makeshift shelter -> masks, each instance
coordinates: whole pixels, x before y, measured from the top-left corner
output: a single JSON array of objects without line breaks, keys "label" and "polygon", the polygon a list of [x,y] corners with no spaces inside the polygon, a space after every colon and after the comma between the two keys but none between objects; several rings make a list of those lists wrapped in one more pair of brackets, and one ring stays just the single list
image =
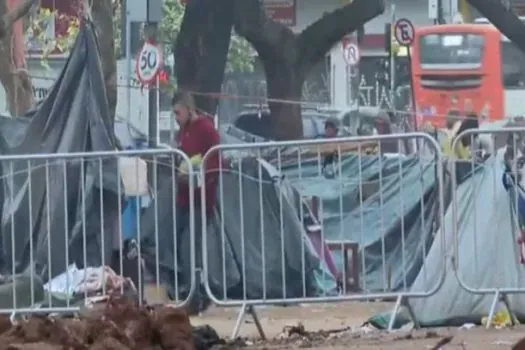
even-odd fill
[{"label": "makeshift shelter", "polygon": [[[508,191],[502,182],[505,170],[504,155],[505,149],[501,149],[476,170],[456,188],[455,198],[457,214],[453,215],[454,205],[448,206],[444,220],[444,227],[436,232],[435,240],[421,269],[411,288],[413,292],[429,292],[440,286],[436,293],[428,297],[420,298],[409,298],[408,302],[412,309],[417,322],[421,327],[460,326],[466,323],[480,323],[489,313],[497,288],[525,288],[525,272],[520,261],[520,247],[517,241],[520,235],[516,209],[515,187],[511,186]],[[513,313],[521,320],[525,319],[525,297],[521,294],[509,294],[508,299]],[[457,219],[457,272],[449,259],[444,267],[442,258],[455,255],[453,222]],[[377,327],[386,327],[390,318],[390,312],[369,319]],[[396,316],[395,328],[411,321],[406,309],[401,309]],[[493,292],[484,294],[471,292],[466,288],[492,290]],[[500,303],[497,307],[496,312],[504,306]],[[459,285],[458,277],[465,284]]]},{"label": "makeshift shelter", "polygon": [[[456,189],[458,244],[458,273],[465,284],[473,288],[502,288],[506,287],[525,288],[525,271],[519,261],[519,246],[517,242],[517,217],[513,213],[511,198],[502,183],[504,168],[503,155],[504,151],[500,150],[496,155],[489,159],[467,180]],[[439,262],[445,253],[449,257],[453,252],[453,205],[446,211],[444,227],[437,233],[436,240],[429,252],[427,259],[412,287],[414,291],[430,290],[439,280],[441,274],[445,273],[445,278],[442,286],[432,297],[409,300],[418,322],[423,326],[446,325],[450,326],[463,324],[467,322],[479,323],[488,314],[494,294],[481,295],[468,292],[458,283],[452,264],[447,263],[445,272]],[[517,294],[509,296],[511,308],[520,319],[525,315],[525,296]],[[440,243],[442,234],[445,238],[445,248]]]},{"label": "makeshift shelter", "polygon": [[283,172],[293,185],[306,196],[318,196],[322,204],[322,211],[324,235],[327,240],[345,240],[357,242],[360,248],[360,268],[365,267],[361,288],[368,292],[388,290],[408,290],[418,273],[433,240],[432,231],[436,224],[439,195],[435,182],[436,162],[433,158],[421,159],[414,156],[392,155],[377,155],[369,156],[353,154],[343,157],[337,165],[333,176],[327,178],[321,170],[317,158],[303,161],[300,167],[293,163],[283,168]]},{"label": "makeshift shelter", "polygon": [[[212,291],[220,298],[244,298],[244,285],[247,299],[269,298],[290,298],[316,295],[316,289],[314,271],[319,268],[320,263],[313,250],[299,217],[297,193],[288,182],[279,175],[274,168],[265,163],[261,167],[263,183],[262,188],[262,201],[259,201],[260,188],[259,183],[259,160],[253,158],[243,159],[241,183],[237,172],[223,171],[221,178],[222,189],[218,188],[218,206],[213,222],[208,223],[207,238],[208,277]],[[141,249],[148,269],[154,272],[158,260],[161,278],[167,284],[171,296],[175,297],[174,269],[178,268],[178,287],[179,297],[185,297],[189,289],[190,276],[189,235],[187,231],[177,237],[180,245],[177,256],[174,249],[172,173],[170,165],[159,171],[158,189],[155,194],[156,202],[147,209],[141,220]],[[197,233],[197,263],[200,267],[201,225],[200,215],[197,215],[196,223]],[[159,244],[155,245],[156,226],[158,229]],[[244,219],[241,224],[239,218],[242,213]],[[174,264],[176,256],[178,265]]]},{"label": "makeshift shelter", "polygon": [[[105,258],[108,262],[111,246],[111,235],[100,235],[102,229],[110,233],[117,217],[118,199],[117,192],[118,180],[116,159],[104,159],[101,173],[98,159],[85,159],[47,160],[41,159],[1,160],[1,195],[3,200],[0,248],[1,256],[1,268],[4,273],[19,273],[31,268],[45,280],[62,273],[70,263],[76,262],[78,266],[89,265],[98,267]],[[64,154],[78,152],[110,151],[115,149],[111,122],[109,116],[95,30],[91,23],[84,23],[61,74],[45,100],[25,116],[14,119],[2,118],[0,144],[2,155]]]}]

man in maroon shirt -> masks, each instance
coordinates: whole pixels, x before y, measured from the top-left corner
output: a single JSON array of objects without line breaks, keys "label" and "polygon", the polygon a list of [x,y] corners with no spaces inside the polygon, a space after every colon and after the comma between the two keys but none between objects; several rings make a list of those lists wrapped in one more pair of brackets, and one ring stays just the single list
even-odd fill
[{"label": "man in maroon shirt", "polygon": [[[219,134],[215,128],[213,120],[210,118],[199,114],[196,109],[193,96],[187,92],[181,91],[175,93],[172,102],[175,118],[180,128],[176,138],[177,148],[184,152],[190,158],[197,156],[204,157],[207,152],[213,147],[219,144],[220,140]],[[201,203],[201,188],[197,186],[197,178],[193,182],[195,188],[194,195],[195,215],[200,215],[201,211],[201,205],[205,205],[208,213],[212,212],[216,204],[216,193],[217,175],[219,164],[219,152],[217,151],[207,156],[202,167],[205,171],[205,178],[201,180],[205,182],[205,203]],[[178,185],[176,202],[177,204],[177,232],[180,234],[188,224],[190,208],[189,197],[190,192],[187,174],[185,171],[179,171],[178,175]],[[179,169],[186,168],[190,166],[182,161],[179,165]]]}]

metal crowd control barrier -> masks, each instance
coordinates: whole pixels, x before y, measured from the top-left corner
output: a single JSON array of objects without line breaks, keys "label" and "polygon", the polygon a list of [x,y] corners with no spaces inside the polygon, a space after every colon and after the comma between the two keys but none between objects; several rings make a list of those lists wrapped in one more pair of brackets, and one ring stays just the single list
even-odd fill
[{"label": "metal crowd control barrier", "polygon": [[[194,172],[187,156],[178,150],[152,150],[0,156],[2,182],[0,187],[3,203],[3,217],[0,246],[2,260],[0,264],[3,272],[8,275],[0,289],[0,312],[22,315],[32,313],[70,313],[78,311],[88,300],[111,296],[128,288],[137,290],[139,300],[161,298],[157,294],[162,287],[169,287],[175,296],[177,306],[184,306],[189,302],[195,290],[194,192],[190,190],[187,206],[189,213],[179,213],[173,202],[177,194],[175,163],[186,175],[189,188],[194,188]],[[189,227],[184,243],[176,241],[177,220],[186,220]],[[176,271],[186,269],[184,284]],[[179,251],[186,251],[186,256],[179,259]],[[180,261],[188,261],[184,266],[180,267]],[[123,275],[132,279],[124,281]],[[59,279],[54,278],[68,272]]]},{"label": "metal crowd control barrier", "polygon": [[[407,133],[376,136],[228,145],[220,145],[213,148],[203,157],[201,201],[206,203],[208,187],[216,177],[219,221],[202,205],[203,284],[210,299],[219,306],[241,307],[231,338],[236,338],[246,312],[252,315],[261,337],[266,337],[254,308],[260,305],[281,305],[383,299],[397,300],[389,325],[391,330],[400,305],[407,306],[416,325],[418,319],[407,302],[408,298],[423,298],[435,294],[443,283],[445,275],[445,254],[441,257],[439,267],[432,267],[440,277],[429,281],[422,290],[410,289],[406,270],[410,265],[409,260],[419,254],[423,262],[422,275],[426,279],[425,244],[407,244],[425,241],[424,231],[432,233],[427,227],[443,227],[443,168],[440,147],[432,137],[424,133]],[[420,140],[427,145],[427,152],[413,155],[384,154],[383,149],[401,149],[407,140]],[[424,199],[431,188],[436,192],[438,205],[433,208],[433,216],[425,217],[429,204]],[[394,257],[386,235],[388,230],[397,230],[399,254]],[[422,214],[410,230],[404,216],[408,207]],[[322,290],[314,281],[331,279],[337,287]],[[220,171],[206,168],[213,157],[218,157]],[[323,196],[314,206],[305,203],[312,197]],[[444,247],[444,240],[438,238],[440,247]],[[315,206],[320,208],[320,215],[315,214]],[[374,152],[382,156],[365,155]]]},{"label": "metal crowd control barrier", "polygon": [[[503,303],[511,316],[511,321],[517,323],[516,318],[513,314],[508,295],[512,294],[525,293],[525,285],[505,286],[498,286],[498,275],[488,274],[485,270],[479,271],[480,261],[485,261],[489,250],[491,266],[503,262],[508,263],[509,256],[505,253],[503,259],[498,259],[502,253],[503,241],[518,247],[516,234],[520,234],[520,226],[518,218],[514,215],[514,211],[510,208],[508,217],[501,218],[500,214],[493,216],[492,208],[500,207],[497,201],[501,193],[508,194],[500,190],[504,185],[504,177],[510,171],[514,180],[518,181],[521,177],[525,127],[507,127],[498,130],[476,129],[467,130],[456,136],[451,145],[451,150],[458,151],[461,140],[468,140],[479,152],[479,138],[490,136],[490,140],[494,145],[496,137],[503,137],[507,135],[506,148],[498,150],[498,144],[494,148],[496,158],[484,162],[480,153],[471,154],[468,160],[451,159],[452,189],[452,223],[454,253],[452,266],[459,285],[469,293],[486,296],[493,295],[487,319],[486,328],[490,327],[495,314],[496,308],[499,301]],[[486,232],[491,221],[500,219],[509,222],[511,232]],[[519,194],[520,186],[513,186],[508,189],[511,199],[507,199],[507,203],[518,211]],[[465,250],[471,245],[472,249],[467,255],[473,260],[464,265],[459,264],[465,251],[459,249],[460,233],[462,242],[468,239],[471,244],[464,244]],[[458,201],[468,201],[467,205],[463,203],[462,208],[472,209],[472,215],[462,212]],[[481,186],[484,176],[490,176],[490,187]],[[519,251],[515,249],[516,265],[519,261]],[[490,237],[489,241],[483,244],[483,237]],[[508,265],[500,266],[503,271],[510,268]],[[461,270],[468,266],[468,276]],[[465,178],[469,178],[469,183],[460,184]],[[483,200],[478,202],[478,196],[484,196]],[[506,229],[498,225],[498,230]],[[485,230],[485,234],[479,234]]]}]

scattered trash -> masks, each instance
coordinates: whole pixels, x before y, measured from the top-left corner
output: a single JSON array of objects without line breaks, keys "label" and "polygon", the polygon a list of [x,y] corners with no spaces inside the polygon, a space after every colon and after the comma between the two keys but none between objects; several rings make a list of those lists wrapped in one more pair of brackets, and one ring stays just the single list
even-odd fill
[{"label": "scattered trash", "polygon": [[476,327],[476,325],[472,323],[466,323],[462,325],[459,329],[466,330],[468,330]]},{"label": "scattered trash", "polygon": [[[510,314],[506,311],[501,311],[494,314],[491,325],[496,328],[500,328],[512,326],[512,322]],[[483,326],[486,326],[488,322],[488,318],[487,316],[482,318],[481,322]]]}]

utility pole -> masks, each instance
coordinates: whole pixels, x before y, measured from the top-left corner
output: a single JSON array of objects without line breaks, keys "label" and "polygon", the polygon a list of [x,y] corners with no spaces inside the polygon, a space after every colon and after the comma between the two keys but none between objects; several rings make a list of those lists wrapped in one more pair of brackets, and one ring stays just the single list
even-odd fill
[{"label": "utility pole", "polygon": [[[149,90],[148,123],[148,137],[149,141],[148,144],[149,148],[158,148],[159,128],[159,110],[158,106],[159,100],[159,81],[157,76],[154,86],[151,86]],[[145,28],[145,36],[151,41],[156,43],[158,38],[158,26],[162,16],[162,0],[147,0],[147,22]]]},{"label": "utility pole", "polygon": [[[389,48],[390,48],[389,57],[390,61],[389,62],[390,74],[389,78],[390,86],[390,101],[392,110],[395,110],[395,101],[396,79],[396,58],[397,50],[392,50],[392,47],[390,43]],[[384,39],[390,41],[391,44],[393,38],[392,31],[392,27],[396,22],[396,9],[395,4],[391,4],[390,13],[391,17],[390,22],[391,20],[390,29],[390,37]]]},{"label": "utility pole", "polygon": [[[126,0],[126,9],[125,13],[126,17],[125,23],[126,33],[125,37],[126,43],[126,54],[128,74],[128,82],[131,83],[132,63],[131,59],[132,53],[133,31],[135,23],[145,23],[144,32],[145,38],[152,42],[157,42],[158,34],[158,27],[162,17],[162,0]],[[158,148],[158,137],[159,133],[158,129],[159,110],[158,106],[159,100],[159,87],[157,78],[156,82],[151,85],[148,90],[148,146],[151,148]],[[128,92],[128,100],[130,96]]]},{"label": "utility pole", "polygon": [[[158,103],[159,101],[159,81],[157,77],[154,83],[149,88],[148,95],[148,148],[158,148],[159,127],[158,123],[159,117]],[[157,42],[158,32],[158,22],[152,21],[148,21],[145,26],[144,31],[146,38],[152,42]],[[151,2],[156,0],[147,0]]]}]

